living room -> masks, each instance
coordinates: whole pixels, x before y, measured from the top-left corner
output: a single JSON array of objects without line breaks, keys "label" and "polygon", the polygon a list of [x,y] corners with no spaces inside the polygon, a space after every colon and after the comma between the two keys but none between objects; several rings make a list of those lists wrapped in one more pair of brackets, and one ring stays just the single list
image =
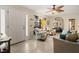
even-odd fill
[{"label": "living room", "polygon": [[[10,46],[11,45],[12,48],[10,49],[10,47],[9,47],[9,49],[10,51],[12,49],[13,51],[10,52],[14,53],[18,53],[22,52],[20,53],[29,52],[36,52],[40,53],[39,52],[43,53],[43,52],[47,53],[46,52],[50,53],[55,52],[79,52],[78,49],[79,49],[78,46],[78,42],[77,42],[79,38],[78,39],[78,35],[73,35],[73,33],[79,33],[79,26],[78,22],[79,24],[78,18],[79,20],[78,14],[79,16],[79,5],[20,5],[22,6],[14,5],[16,6],[12,5],[4,5],[6,6],[1,5],[0,8],[1,9],[0,13],[1,17],[0,15],[1,20],[0,18],[0,24],[1,22],[0,27],[1,35],[3,35],[3,33],[10,37],[11,43],[10,42],[9,40],[9,44],[10,43],[9,46]],[[20,46],[25,44],[23,43],[25,43],[27,47],[23,48],[23,50],[26,50],[24,51],[19,50],[24,46]],[[37,21],[38,19],[38,23],[35,24],[35,20]],[[58,39],[57,36],[58,35],[60,36]],[[40,41],[36,39],[40,38]],[[65,45],[64,44],[63,42],[62,44],[62,41],[65,42]],[[66,36],[68,36],[69,34],[69,37],[66,38]],[[37,32],[35,31],[34,33],[34,30],[37,30]],[[47,38],[50,36],[52,38]],[[55,41],[57,40],[59,39],[59,41]],[[29,49],[28,51],[28,47],[30,47]],[[70,35],[71,33],[72,35],[72,36]],[[69,38],[72,37],[72,39]],[[34,46],[34,47],[32,46],[33,44]],[[38,46],[40,47],[35,47]],[[35,32],[35,36],[34,34]],[[43,38],[42,36],[43,34]],[[66,40],[64,40],[65,38]],[[69,41],[67,42],[65,41]],[[31,48],[30,46],[31,44]],[[1,51],[3,51],[2,49]],[[61,41],[60,39],[61,38]],[[28,43],[29,42],[31,43]],[[66,44],[67,43],[67,46]],[[5,44],[4,45],[5,47]],[[65,49],[62,49],[63,48]],[[30,50],[31,49],[33,50]]]}]

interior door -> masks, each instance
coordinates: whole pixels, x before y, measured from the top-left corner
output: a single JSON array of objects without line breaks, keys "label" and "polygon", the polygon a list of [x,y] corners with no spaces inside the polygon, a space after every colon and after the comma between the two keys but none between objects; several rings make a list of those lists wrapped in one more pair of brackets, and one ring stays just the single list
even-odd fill
[{"label": "interior door", "polygon": [[8,14],[7,18],[8,16],[7,20],[8,20],[7,24],[8,22],[7,27],[7,29],[8,33],[7,31],[8,37],[9,35],[12,39],[11,45],[12,44],[25,40],[26,36],[26,32],[25,34],[26,29],[25,26],[26,28],[25,22],[26,24],[26,19],[25,14],[18,10],[14,9],[9,9],[7,13]]}]

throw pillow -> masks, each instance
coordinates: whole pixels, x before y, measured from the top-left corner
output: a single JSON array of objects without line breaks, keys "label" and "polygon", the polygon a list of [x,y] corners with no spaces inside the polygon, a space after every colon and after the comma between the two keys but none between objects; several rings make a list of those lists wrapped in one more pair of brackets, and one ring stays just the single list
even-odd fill
[{"label": "throw pillow", "polygon": [[74,42],[78,39],[78,36],[75,32],[74,34],[70,34],[66,35],[66,40]]}]

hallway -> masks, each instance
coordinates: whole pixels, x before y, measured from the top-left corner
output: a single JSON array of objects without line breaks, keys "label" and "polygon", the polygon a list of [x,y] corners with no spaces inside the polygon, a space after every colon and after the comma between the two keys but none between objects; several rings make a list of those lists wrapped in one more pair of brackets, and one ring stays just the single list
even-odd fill
[{"label": "hallway", "polygon": [[41,41],[34,39],[28,40],[24,42],[18,43],[20,44],[12,45],[11,48],[11,52],[14,53],[53,53],[53,41],[52,37],[48,37],[46,41]]}]

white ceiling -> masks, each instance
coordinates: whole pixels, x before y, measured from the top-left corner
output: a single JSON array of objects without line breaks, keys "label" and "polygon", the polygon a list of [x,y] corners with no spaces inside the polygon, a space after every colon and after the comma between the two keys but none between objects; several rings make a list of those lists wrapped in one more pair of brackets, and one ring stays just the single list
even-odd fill
[{"label": "white ceiling", "polygon": [[[52,15],[49,11],[48,13],[49,9],[47,9],[52,7],[53,6],[49,5],[24,5],[24,7],[31,9],[40,14],[45,15]],[[75,13],[79,14],[79,5],[64,5],[64,12],[60,13],[61,14],[77,14]]]}]

